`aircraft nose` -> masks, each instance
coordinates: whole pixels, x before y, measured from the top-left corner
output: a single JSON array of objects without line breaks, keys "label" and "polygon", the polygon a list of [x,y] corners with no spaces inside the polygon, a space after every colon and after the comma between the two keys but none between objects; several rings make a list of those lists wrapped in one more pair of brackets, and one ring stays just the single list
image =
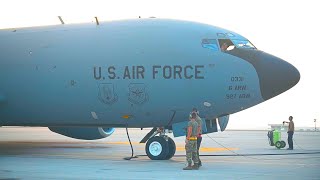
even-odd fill
[{"label": "aircraft nose", "polygon": [[251,50],[235,48],[235,49],[228,52],[230,54],[241,58],[247,61],[253,65],[257,72],[259,78],[261,94],[264,100],[269,99],[282,93],[296,85],[300,79],[300,74],[298,70],[294,66],[283,60],[277,57],[259,50]]},{"label": "aircraft nose", "polygon": [[287,62],[277,57],[267,53],[259,51],[261,53],[257,53],[255,58],[257,62],[255,67],[257,71],[259,77],[260,83],[260,88],[263,99],[266,100],[278,95],[293,87],[299,82],[300,78],[300,74],[298,70],[294,66]]}]

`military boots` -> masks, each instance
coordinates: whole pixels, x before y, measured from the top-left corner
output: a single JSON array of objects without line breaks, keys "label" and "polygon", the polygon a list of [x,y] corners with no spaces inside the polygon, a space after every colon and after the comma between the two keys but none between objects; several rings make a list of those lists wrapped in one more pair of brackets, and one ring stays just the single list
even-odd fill
[{"label": "military boots", "polygon": [[199,165],[200,164],[196,163],[192,166],[192,169],[197,170],[199,169]]},{"label": "military boots", "polygon": [[192,170],[193,168],[193,166],[191,166],[191,163],[188,163],[188,166],[182,169],[185,170]]}]

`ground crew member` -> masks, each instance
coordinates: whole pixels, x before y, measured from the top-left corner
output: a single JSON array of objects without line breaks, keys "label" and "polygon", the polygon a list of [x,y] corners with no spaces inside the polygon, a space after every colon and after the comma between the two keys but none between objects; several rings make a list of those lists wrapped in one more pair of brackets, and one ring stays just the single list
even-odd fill
[{"label": "ground crew member", "polygon": [[292,138],[293,140],[294,128],[294,122],[292,121],[293,117],[291,115],[289,118],[290,122],[284,121],[282,122],[285,123],[289,123],[288,132],[287,131],[288,135],[288,140],[289,148],[286,149],[289,150],[293,150],[293,142]]},{"label": "ground crew member", "polygon": [[199,166],[202,166],[202,163],[199,156],[199,150],[201,145],[202,139],[202,121],[200,117],[199,118],[199,113],[196,108],[195,109],[194,107],[192,112],[195,112],[197,116],[196,117],[196,121],[198,124],[198,128],[197,143],[197,153],[199,162]]},{"label": "ground crew member", "polygon": [[[188,123],[187,130],[187,134],[185,142],[186,142],[185,148],[186,150],[186,157],[188,164],[188,166],[182,169],[185,170],[190,170],[194,169],[198,170],[199,169],[197,151],[197,141],[198,129],[198,125],[196,121],[196,113],[192,113],[191,116],[190,120]],[[193,167],[192,165],[192,159],[194,163]]]}]

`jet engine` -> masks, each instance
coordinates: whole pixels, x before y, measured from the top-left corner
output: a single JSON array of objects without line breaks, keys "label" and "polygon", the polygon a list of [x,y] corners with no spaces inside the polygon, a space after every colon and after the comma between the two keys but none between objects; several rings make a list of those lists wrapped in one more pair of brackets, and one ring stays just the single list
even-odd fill
[{"label": "jet engine", "polygon": [[110,128],[112,127],[107,128],[97,127],[48,127],[51,131],[65,136],[77,139],[86,140],[93,140],[105,138],[111,135],[115,130],[115,128]]}]

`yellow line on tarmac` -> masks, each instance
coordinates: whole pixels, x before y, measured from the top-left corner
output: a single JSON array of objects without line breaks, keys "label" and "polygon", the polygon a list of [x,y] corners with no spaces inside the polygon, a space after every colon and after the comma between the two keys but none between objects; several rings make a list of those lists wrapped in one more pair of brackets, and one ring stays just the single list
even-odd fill
[{"label": "yellow line on tarmac", "polygon": [[[106,142],[106,144],[115,144],[128,145],[131,143],[127,142]],[[132,142],[132,144],[137,145],[144,145],[144,144],[136,142]]]},{"label": "yellow line on tarmac", "polygon": [[[210,147],[201,147],[200,150],[200,152],[217,152],[224,151],[235,150],[239,150],[239,148],[226,148]],[[119,141],[115,142],[106,142],[106,144],[110,144],[123,145],[129,145],[129,142],[122,142]],[[185,151],[185,147],[183,146],[177,146],[176,149],[176,151]],[[139,145],[144,146],[144,143],[134,142],[131,143],[134,145]]]},{"label": "yellow line on tarmac", "polygon": [[[203,147],[198,151],[203,152],[215,152],[224,151],[235,150],[239,150],[239,148],[216,148],[212,147],[214,148],[208,147]],[[176,150],[179,151],[185,151],[185,148],[183,147],[176,147]]]}]

